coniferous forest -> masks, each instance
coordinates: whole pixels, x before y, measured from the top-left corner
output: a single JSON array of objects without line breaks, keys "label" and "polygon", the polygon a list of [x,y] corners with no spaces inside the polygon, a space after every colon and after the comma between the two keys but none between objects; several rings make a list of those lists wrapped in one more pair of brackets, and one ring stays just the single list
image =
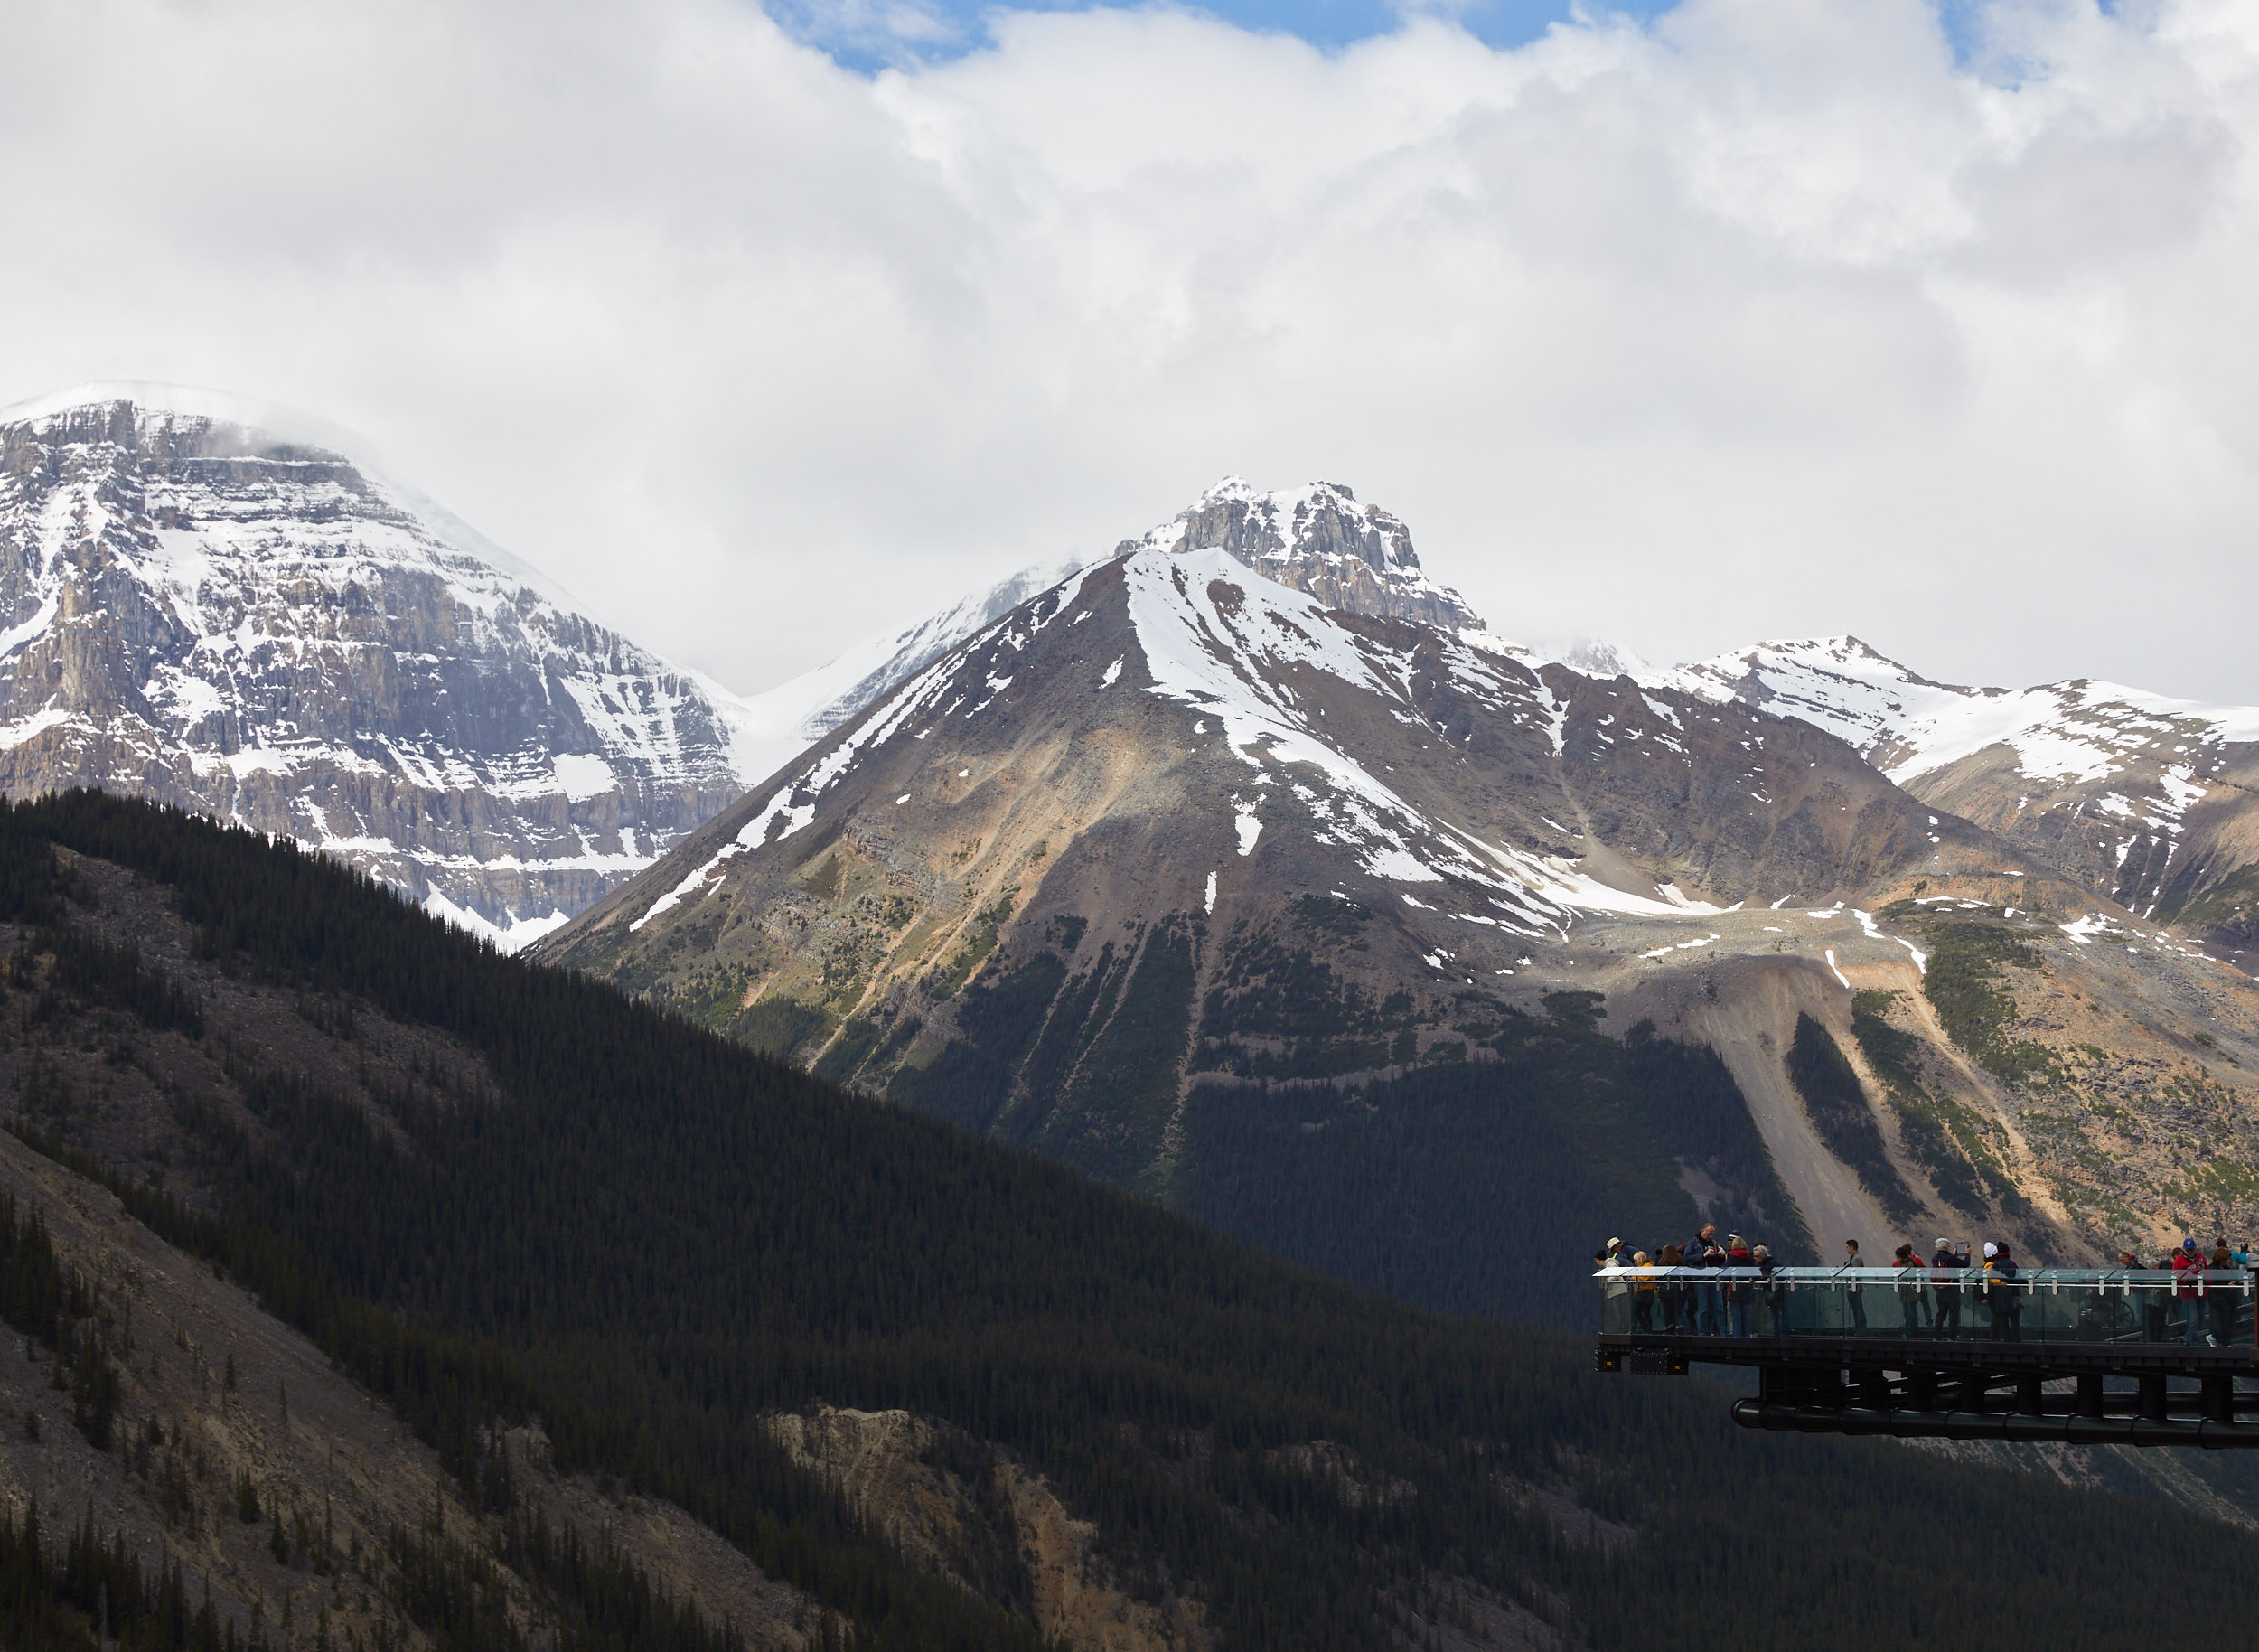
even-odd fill
[{"label": "coniferous forest", "polygon": [[[1093,1525],[1120,1575],[1196,1596],[1220,1647],[1325,1649],[1437,1646],[1467,1591],[1555,1627],[1562,1645],[1622,1647],[2124,1647],[2170,1620],[2176,1646],[2245,1646],[2259,1597],[2248,1567],[2188,1563],[2217,1549],[2217,1528],[2183,1512],[1932,1459],[1891,1443],[1743,1435],[1707,1383],[1596,1376],[1589,1343],[1486,1319],[1445,1317],[1321,1279],[1047,1162],[827,1084],[582,979],[509,960],[327,860],[181,813],[81,792],[0,810],[0,918],[16,936],[9,1002],[21,1036],[92,1017],[121,1041],[161,1037],[220,1048],[229,1028],[195,973],[298,993],[327,1035],[351,1040],[358,1017],[438,1031],[478,1061],[367,1103],[256,1047],[225,1050],[248,1118],[191,1093],[172,1104],[196,1161],[170,1181],[121,1173],[70,1120],[18,1110],[17,1130],[56,1161],[111,1186],[136,1221],[248,1288],[436,1449],[463,1487],[514,1521],[491,1447],[498,1427],[539,1419],[561,1465],[673,1501],[834,1613],[862,1648],[1038,1647],[1042,1639],[1008,1590],[983,1594],[918,1566],[851,1502],[788,1458],[763,1419],[815,1405],[908,1410],[1013,1454]],[[707,1645],[711,1632],[527,1524],[509,1525],[520,1560],[574,1592],[607,1647]],[[0,1620],[14,1645],[88,1645],[68,1551],[0,1527]],[[168,971],[87,929],[71,858],[123,867],[195,934],[195,970]],[[508,1624],[478,1616],[477,1555],[419,1548],[406,1535],[398,1572],[429,1578],[439,1645],[507,1644]],[[72,1335],[74,1281],[43,1270],[41,1234],[7,1211],[0,1288],[50,1338]],[[134,1645],[198,1645],[195,1615],[161,1577],[135,1579],[154,1629]],[[1214,1108],[1195,1127],[1304,1135],[1298,1121]],[[1407,1081],[1406,1103],[1443,1110],[1468,1104],[1448,1075]],[[1263,1188],[1204,1188],[1192,1206],[1261,1211]],[[1673,1068],[1672,1081],[1699,1099],[1707,1075]],[[1623,1059],[1684,1065],[1684,1056],[1634,1048]],[[1341,1156],[1318,1168],[1357,1193]]]}]

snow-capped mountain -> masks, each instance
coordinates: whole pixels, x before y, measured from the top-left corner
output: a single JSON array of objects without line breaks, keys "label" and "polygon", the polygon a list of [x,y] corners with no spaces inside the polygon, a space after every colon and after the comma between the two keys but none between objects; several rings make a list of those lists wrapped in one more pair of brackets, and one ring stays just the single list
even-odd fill
[{"label": "snow-capped mountain", "polygon": [[[729,1031],[989,1129],[1008,1107],[1013,1135],[1120,1180],[1165,1173],[1173,1099],[1196,1072],[1337,1074],[1413,1059],[1460,1023],[1527,1007],[1615,950],[1659,957],[1711,943],[1746,904],[1823,906],[1900,875],[1995,866],[2000,846],[1959,821],[1936,819],[1827,734],[1739,705],[1527,665],[1450,599],[1443,624],[1345,611],[1307,587],[1342,577],[1321,533],[1306,568],[1271,552],[1257,573],[1235,550],[1160,534],[1045,591],[945,654],[691,837],[665,861],[538,945],[535,955],[634,983]],[[927,1075],[952,1070],[979,1049],[989,1102],[933,1101]],[[1401,541],[1395,585],[1364,583],[1361,602],[1440,601]],[[1032,996],[1010,1015],[1015,1037],[1056,1039],[993,1047],[994,993],[1008,980]],[[1899,943],[1844,917],[1841,955],[1907,956]],[[1138,1047],[1107,1042],[1113,1014],[1142,1018]]]},{"label": "snow-capped mountain", "polygon": [[1847,636],[1767,643],[1643,679],[1803,718],[1844,739],[1914,794],[2000,832],[2078,881],[2142,915],[2189,925],[2239,946],[2259,945],[2259,708],[2213,707],[2087,679],[2012,690],[1934,682]]},{"label": "snow-capped mountain", "polygon": [[0,412],[0,788],[18,796],[80,784],[147,795],[282,834],[348,859],[510,945],[556,925],[657,858],[760,775],[757,727],[732,695],[698,674],[674,668],[578,613],[569,598],[426,500],[358,465],[334,446],[262,426],[293,421],[221,395],[164,387],[94,385]]},{"label": "snow-capped mountain", "polygon": [[[1657,674],[1598,644],[1573,649],[1579,669],[1503,642],[1420,571],[1399,523],[1331,486],[1265,495],[1235,483],[941,653],[633,880],[537,946],[536,956],[610,977],[731,1035],[1149,1192],[1215,1184],[1215,1122],[1293,1082],[1302,1131],[1367,1107],[1361,1085],[1439,1062],[1517,1061],[1532,1029],[1602,1004],[1615,1031],[1709,1045],[1723,1062],[1807,1226],[1825,1234],[1981,1218],[2061,1256],[2106,1253],[2110,1235],[2177,1227],[2191,1169],[2181,1111],[2199,1089],[2226,1112],[2203,1140],[2259,1141],[2259,1004],[2247,978],[2009,840],[1897,784],[1861,753],[1926,785],[1992,754],[2044,765],[2041,729],[2011,741],[1952,720],[2006,699],[1921,681],[1845,643]],[[2128,799],[2139,717],[2161,718],[2146,760],[2206,778],[2240,728],[2234,717],[2058,694],[2023,723],[2115,755],[2106,781]],[[1844,1136],[1787,1067],[1809,1020],[1835,1040],[1866,1096],[1869,1134]],[[1679,1162],[1730,1210],[1760,1194],[1699,1150]],[[1942,951],[1983,994],[1928,998],[1931,959]],[[1293,1154],[1242,1172],[1273,1185]],[[1511,1071],[1490,1105],[1517,1105]]]}]

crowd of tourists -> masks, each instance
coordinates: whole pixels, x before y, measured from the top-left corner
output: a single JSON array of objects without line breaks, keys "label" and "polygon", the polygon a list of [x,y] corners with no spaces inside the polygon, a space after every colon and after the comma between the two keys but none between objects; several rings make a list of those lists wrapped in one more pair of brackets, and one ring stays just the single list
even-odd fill
[{"label": "crowd of tourists", "polygon": [[[1787,1331],[1789,1287],[1766,1246],[1706,1225],[1687,1243],[1636,1251],[1616,1237],[1594,1253],[1595,1267],[1603,1271],[1606,1329],[1723,1337],[1781,1334]],[[1940,1237],[1926,1260],[1912,1242],[1898,1244],[1889,1262],[1873,1263],[1861,1254],[1859,1240],[1847,1240],[1833,1280],[1800,1271],[1797,1282],[1833,1287],[1842,1304],[1841,1329],[1847,1333],[2021,1341],[2026,1286],[2009,1244],[1987,1240],[1976,1256],[1969,1244]],[[2120,1252],[2116,1269],[2128,1276],[2146,1271],[2170,1276],[2170,1286],[2139,1291],[2142,1340],[2217,1347],[2232,1342],[2245,1289],[2220,1287],[2218,1272],[2259,1272],[2259,1252],[2219,1236],[2207,1252],[2192,1234],[2170,1253],[2145,1265],[2132,1250]],[[1878,1330],[1868,1320],[1869,1291],[1896,1300],[1900,1324]],[[2129,1291],[2116,1306],[2129,1317],[2136,1311]]]}]

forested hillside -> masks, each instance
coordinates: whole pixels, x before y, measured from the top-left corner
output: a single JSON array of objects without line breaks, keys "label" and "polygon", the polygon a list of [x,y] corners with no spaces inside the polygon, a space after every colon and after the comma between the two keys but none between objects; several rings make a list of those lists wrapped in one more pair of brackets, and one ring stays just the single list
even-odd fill
[{"label": "forested hillside", "polygon": [[[1597,1378],[1578,1339],[1428,1314],[1304,1273],[1036,1158],[848,1093],[584,979],[503,958],[328,861],[177,813],[78,793],[0,812],[0,921],[8,926],[5,1059],[20,1134],[80,1175],[108,1180],[140,1223],[247,1287],[405,1420],[496,1522],[522,1498],[501,1441],[537,1422],[558,1467],[685,1508],[871,1648],[1040,1645],[1022,1525],[982,1569],[923,1564],[879,1505],[850,1497],[782,1444],[777,1416],[902,1408],[961,1442],[965,1481],[1036,1475],[1083,1521],[1130,1601],[1183,1603],[1181,1641],[1244,1648],[1562,1645],[1650,1647],[2121,1647],[2146,1636],[2170,1597],[2176,1645],[2243,1646],[2259,1591],[2242,1568],[2181,1563],[2217,1545],[2217,1528],[2179,1512],[1926,1460],[1890,1444],[1739,1436],[1706,1384]],[[31,1562],[17,1530],[7,1546],[21,1623],[84,1627],[57,1575]],[[434,1613],[418,1629],[437,1645],[494,1645],[493,1620]],[[1523,1266],[1573,1273],[1580,1233]],[[626,1614],[611,1647],[675,1645]],[[1414,1099],[1455,1105],[1443,1079]]]}]

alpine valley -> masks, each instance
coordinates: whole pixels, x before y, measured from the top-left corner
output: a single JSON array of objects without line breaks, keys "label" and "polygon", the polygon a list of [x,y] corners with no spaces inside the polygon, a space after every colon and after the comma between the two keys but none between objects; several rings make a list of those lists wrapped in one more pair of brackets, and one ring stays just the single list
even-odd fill
[{"label": "alpine valley", "polygon": [[307,419],[198,391],[94,385],[0,415],[0,1643],[79,1652],[1092,1648],[1424,1651],[2140,1645],[2170,1603],[2176,1646],[2245,1646],[2259,1588],[2241,1567],[2185,1563],[2259,1526],[2259,1485],[2236,1452],[2075,1451],[1743,1434],[1711,1384],[1591,1382],[1587,1254],[1611,1232],[1650,1245],[1715,1219],[1794,1259],[1934,1234],[2002,1235],[2062,1262],[2259,1222],[2259,716],[2086,681],[2013,692],[1933,682],[1842,636],[1654,671],[1600,645],[1561,658],[1513,643],[1421,567],[1405,522],[1331,483],[1270,493],[1233,479],[1111,553],[1027,571],[752,699],[661,661]]}]

